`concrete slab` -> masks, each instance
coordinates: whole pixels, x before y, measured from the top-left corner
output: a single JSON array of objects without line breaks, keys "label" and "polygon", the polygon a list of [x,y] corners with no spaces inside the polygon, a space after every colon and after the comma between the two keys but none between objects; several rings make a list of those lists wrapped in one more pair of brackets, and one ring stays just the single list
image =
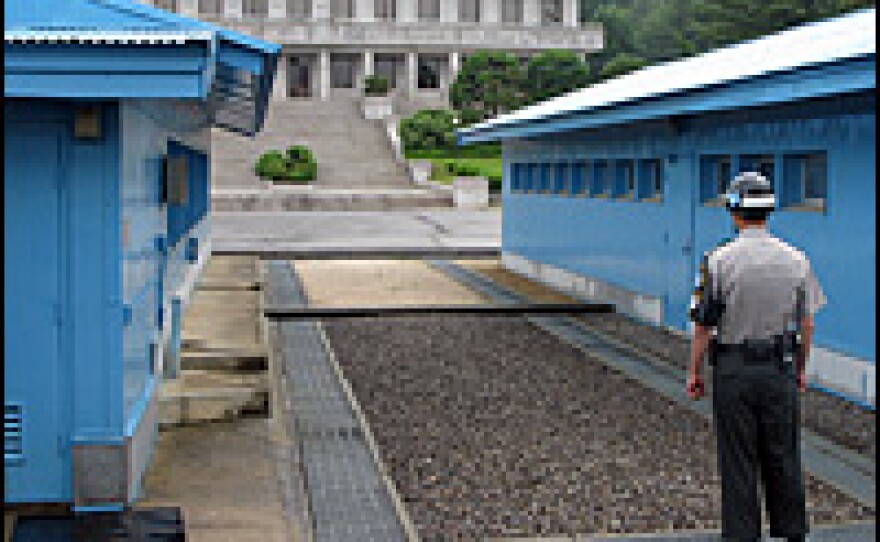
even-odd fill
[{"label": "concrete slab", "polygon": [[473,304],[484,303],[483,297],[420,261],[402,260],[352,260],[344,261],[304,260],[296,262],[296,268],[312,307],[330,306],[334,307],[376,305]]},{"label": "concrete slab", "polygon": [[254,254],[274,252],[274,257],[299,256],[308,257],[308,252],[337,252],[362,257],[364,251],[405,253],[432,250],[436,255],[460,253],[464,257],[470,253],[499,253],[501,244],[501,214],[496,208],[485,211],[435,210],[387,212],[328,212],[212,213],[212,248],[215,254],[225,253]]}]

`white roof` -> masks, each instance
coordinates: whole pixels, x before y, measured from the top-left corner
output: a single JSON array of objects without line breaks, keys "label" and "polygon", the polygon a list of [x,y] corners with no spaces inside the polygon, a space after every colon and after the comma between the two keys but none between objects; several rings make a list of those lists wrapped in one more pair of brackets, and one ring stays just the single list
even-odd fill
[{"label": "white roof", "polygon": [[560,96],[486,121],[460,131],[465,134],[474,131],[512,123],[526,122],[564,113],[587,110],[670,93],[697,89],[710,85],[752,78],[765,73],[788,71],[801,67],[837,61],[876,53],[876,32],[875,9],[860,11],[825,21],[804,25],[755,40],[741,43],[689,58],[648,67],[614,79]]},{"label": "white roof", "polygon": [[189,30],[177,31],[164,30],[160,31],[141,30],[133,31],[58,30],[28,30],[16,31],[4,31],[4,42],[9,43],[98,43],[176,44],[184,43],[190,41],[211,41],[213,33],[205,31],[193,31]]}]

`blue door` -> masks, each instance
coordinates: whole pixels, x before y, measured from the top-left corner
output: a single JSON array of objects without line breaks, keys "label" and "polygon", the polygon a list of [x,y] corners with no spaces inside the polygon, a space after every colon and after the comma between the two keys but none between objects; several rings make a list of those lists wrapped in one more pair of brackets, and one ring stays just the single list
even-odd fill
[{"label": "blue door", "polygon": [[694,273],[694,230],[695,168],[692,156],[686,155],[677,155],[669,158],[666,162],[666,177],[664,203],[667,213],[667,230],[665,234],[667,261],[667,274],[664,313],[665,323],[683,330],[687,328],[688,318],[688,308],[693,287]]},{"label": "blue door", "polygon": [[5,399],[5,498],[7,502],[64,501],[69,498],[69,460],[67,452],[66,425],[62,417],[63,409],[70,409],[63,386],[66,381],[61,374],[61,318],[63,310],[61,200],[63,144],[67,132],[61,124],[6,121],[5,126],[6,141],[4,159],[4,293],[5,339],[4,343]]}]

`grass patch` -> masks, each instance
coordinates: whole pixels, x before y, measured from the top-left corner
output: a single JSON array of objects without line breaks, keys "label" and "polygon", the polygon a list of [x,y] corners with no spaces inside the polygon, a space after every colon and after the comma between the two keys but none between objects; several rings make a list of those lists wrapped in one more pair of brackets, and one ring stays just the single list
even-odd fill
[{"label": "grass patch", "polygon": [[456,176],[456,172],[460,170],[476,171],[489,181],[489,189],[494,192],[501,190],[502,169],[502,159],[498,158],[431,158],[432,166],[431,180],[445,184],[451,184]]}]

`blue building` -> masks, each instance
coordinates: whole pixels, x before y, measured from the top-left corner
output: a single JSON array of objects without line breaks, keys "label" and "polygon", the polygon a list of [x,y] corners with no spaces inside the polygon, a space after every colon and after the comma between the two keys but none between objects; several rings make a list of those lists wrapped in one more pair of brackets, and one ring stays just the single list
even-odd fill
[{"label": "blue building", "polygon": [[782,206],[769,223],[770,230],[806,252],[830,301],[816,318],[816,345],[807,370],[815,386],[873,407],[875,401],[876,109],[876,22],[873,8],[685,59],[651,67],[475,125],[458,133],[462,144],[502,140],[504,152],[503,258],[506,266],[584,298],[608,300],[636,318],[685,332],[695,269],[704,252],[735,232],[719,197],[738,171],[759,169],[773,181]]},{"label": "blue building", "polygon": [[57,502],[88,510],[115,509],[134,500],[156,436],[157,382],[162,376],[163,359],[179,345],[180,312],[210,250],[208,221],[210,128],[214,125],[246,135],[257,132],[263,122],[279,47],[125,0],[10,0],[5,3],[4,58],[4,195],[5,391],[4,413],[5,503]]}]

